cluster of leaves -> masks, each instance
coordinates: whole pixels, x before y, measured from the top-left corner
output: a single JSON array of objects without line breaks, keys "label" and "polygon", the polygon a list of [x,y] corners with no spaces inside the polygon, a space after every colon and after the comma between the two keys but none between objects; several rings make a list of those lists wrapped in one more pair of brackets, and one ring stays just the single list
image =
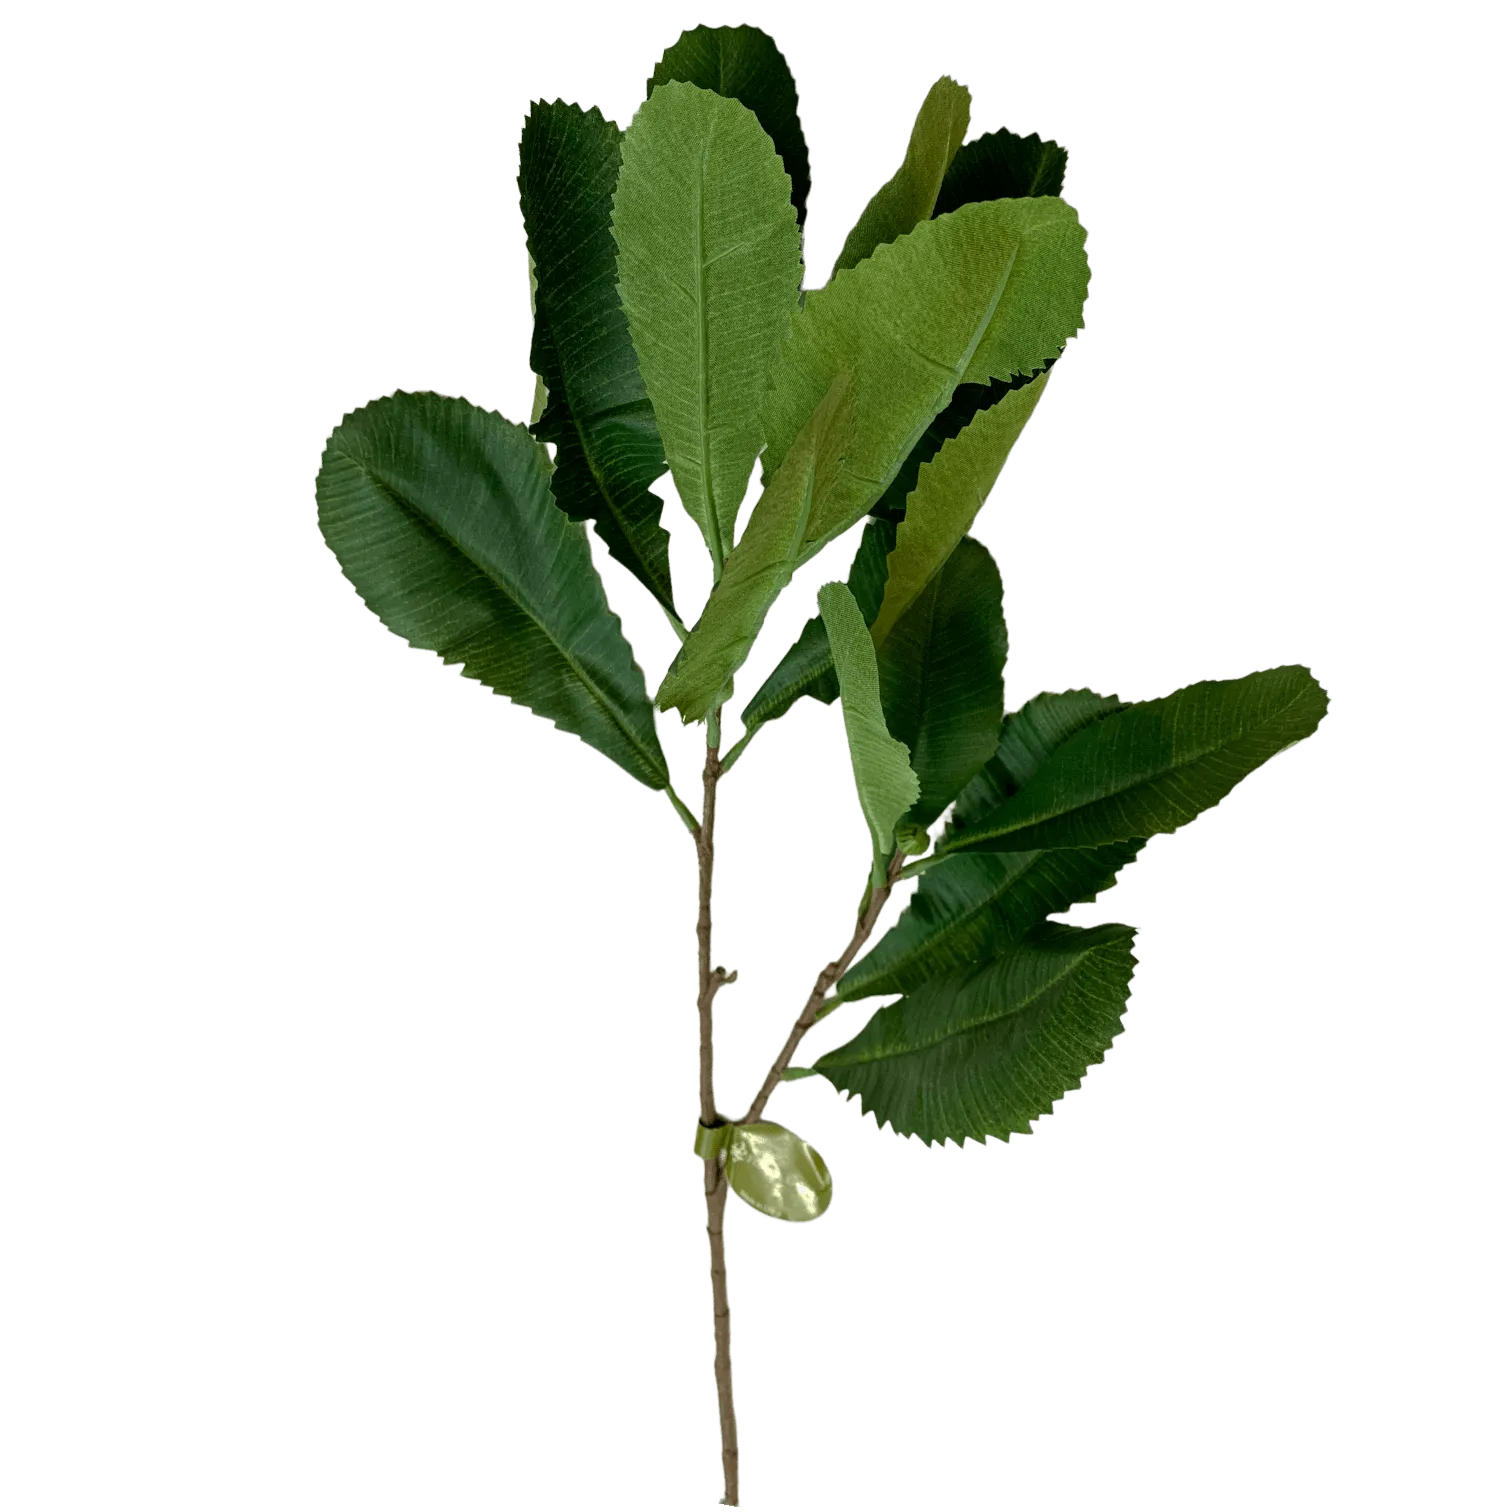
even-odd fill
[{"label": "cluster of leaves", "polygon": [[[1002,579],[987,549],[967,534],[1081,319],[1089,279],[1082,227],[1061,193],[1067,153],[1055,143],[998,130],[966,142],[969,92],[947,77],[928,91],[898,171],[867,204],[824,287],[803,291],[802,237],[811,179],[792,77],[770,37],[752,28],[698,28],[666,52],[628,129],[562,100],[533,105],[521,137],[519,187],[532,269],[537,406],[529,430],[455,398],[399,393],[350,414],[329,440],[317,484],[321,526],[345,573],[389,629],[587,742],[651,788],[672,790],[646,684],[590,558],[586,522],[663,608],[683,639],[654,703],[690,722],[719,714],[775,600],[800,565],[866,520],[848,578],[820,590],[818,612],[744,708],[745,741],[805,696],[840,704],[870,843],[872,882],[880,886],[898,850],[921,856],[931,827],[950,811],[902,919],[838,984],[835,1001],[893,995],[854,1039],[810,1067],[900,1132],[936,1142],[1022,1133],[1102,1057],[1119,1027],[1134,961],[1129,927],[1070,928],[1049,918],[1107,889],[1148,838],[1186,824],[1272,755],[1316,729],[1327,699],[1304,668],[1286,667],[1136,705],[1082,691],[1042,695],[1004,717]],[[713,561],[714,588],[690,630],[678,615],[655,481],[667,470]],[[759,458],[763,488],[738,539],[735,521]]]}]

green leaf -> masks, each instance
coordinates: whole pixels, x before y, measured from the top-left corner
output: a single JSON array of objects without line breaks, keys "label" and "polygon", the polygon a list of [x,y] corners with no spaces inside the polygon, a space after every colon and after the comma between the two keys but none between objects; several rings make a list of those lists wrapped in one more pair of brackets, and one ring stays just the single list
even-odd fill
[{"label": "green leaf", "polygon": [[[805,693],[826,704],[839,696],[839,685],[822,619],[816,615],[806,623],[794,644],[741,714],[747,733],[785,713]],[[868,521],[846,582],[869,625],[882,601],[886,578],[886,560],[895,540],[895,526],[884,520]]]},{"label": "green leaf", "polygon": [[921,467],[934,458],[945,443],[959,434],[982,411],[992,407],[1011,391],[1037,381],[1049,371],[1048,367],[1033,377],[1021,376],[1012,380],[995,380],[985,385],[972,384],[959,386],[944,409],[932,419],[888,487],[870,510],[871,515],[898,523],[903,519],[908,497],[916,488]]},{"label": "green leaf", "polygon": [[987,549],[969,538],[962,541],[893,627],[876,652],[881,696],[888,731],[907,746],[920,795],[905,817],[911,825],[929,826],[994,753],[1000,731],[1007,635],[1003,617],[1001,577]]},{"label": "green leaf", "polygon": [[660,523],[661,501],[648,486],[666,470],[661,441],[617,292],[616,249],[610,227],[611,199],[620,168],[620,131],[595,109],[535,101],[521,137],[519,191],[532,265],[535,323],[530,360],[545,391],[545,402],[532,428],[536,438],[556,445],[553,491],[557,503],[573,520],[592,520],[613,557],[623,564],[675,615],[668,555],[669,536]]},{"label": "green leaf", "polygon": [[668,672],[656,696],[661,709],[678,708],[685,721],[703,718],[747,657],[768,608],[792,577],[815,499],[831,486],[844,461],[854,420],[847,374],[840,374],[817,407],[802,435],[764,490],[737,545],[727,561],[721,580]]},{"label": "green leaf", "polygon": [[[951,856],[921,876],[916,894],[895,925],[839,982],[835,995],[842,1000],[907,991],[956,968],[977,966],[1053,914],[1090,899],[1115,883],[1117,872],[1136,857],[1145,841],[1129,840],[1094,848]],[[971,821],[994,808],[1031,779],[1051,750],[1082,728],[1121,707],[1118,700],[1083,691],[1040,695],[1003,721],[996,751],[956,800],[952,826]]]},{"label": "green leaf", "polygon": [[863,1109],[902,1135],[916,1135],[928,1143],[1028,1134],[1032,1120],[1048,1113],[1066,1092],[1078,1086],[1089,1067],[1100,1062],[1120,1030],[1133,969],[1132,928],[1113,924],[1087,930],[1046,924],[981,967],[933,979],[894,1004],[880,1009],[853,1040],[820,1058],[814,1067],[840,1090],[860,1097]]},{"label": "green leaf", "polygon": [[841,583],[830,583],[819,589],[818,599],[838,678],[844,719],[859,799],[872,839],[873,858],[872,875],[873,887],[880,883],[894,849],[894,832],[900,820],[919,796],[919,783],[909,764],[907,747],[890,735],[882,710],[876,657],[862,613],[850,591]]},{"label": "green leaf", "polygon": [[1083,232],[1071,208],[1058,199],[1040,198],[969,205],[949,216],[926,222],[807,297],[782,346],[763,409],[768,473],[778,465],[838,372],[854,370],[858,422],[846,471],[828,497],[817,502],[805,545],[805,560],[860,519],[885,491],[932,421],[950,402],[958,386],[1039,372],[1079,328],[1088,279]]},{"label": "green leaf", "polygon": [[656,87],[674,81],[687,82],[740,102],[752,111],[774,144],[792,183],[791,198],[800,228],[804,223],[810,180],[808,153],[799,118],[796,87],[785,59],[770,36],[755,27],[744,25],[735,27],[695,27],[686,31],[664,54],[647,85],[648,97]]},{"label": "green leaf", "polygon": [[904,856],[914,857],[923,855],[930,848],[931,838],[927,827],[916,823],[905,823],[898,826],[895,835],[897,849]]},{"label": "green leaf", "polygon": [[995,754],[957,799],[950,824],[956,830],[975,822],[1022,788],[1035,774],[1054,749],[1082,729],[1126,706],[1116,697],[1102,695],[1084,689],[1037,695],[1016,712],[1004,717]]},{"label": "green leaf", "polygon": [[953,158],[943,180],[933,212],[937,215],[947,214],[965,204],[997,199],[1061,195],[1068,152],[1053,141],[1043,141],[1036,135],[1021,137],[1003,128],[966,143]]},{"label": "green leaf", "polygon": [[[542,418],[548,401],[548,389],[545,381],[537,370],[535,378],[535,385],[530,422],[532,430]],[[533,325],[537,312],[537,282],[533,259],[527,258],[529,281],[530,307]],[[555,360],[553,356],[552,361],[553,371],[555,371]],[[549,347],[549,337],[545,341]]]},{"label": "green leaf", "polygon": [[856,266],[881,246],[892,242],[932,215],[947,170],[963,141],[969,121],[970,92],[948,76],[939,79],[930,90],[917,115],[903,163],[891,179],[876,193],[847,237],[835,266],[834,273]]},{"label": "green leaf", "polygon": [[417,648],[435,651],[450,665],[580,737],[653,789],[667,786],[668,774],[643,680],[592,563],[585,531],[554,505],[545,450],[521,427],[459,399],[401,392],[348,414],[327,443],[317,482],[318,515],[325,538],[361,597],[389,628]]},{"label": "green leaf", "polygon": [[810,1145],[784,1126],[768,1122],[727,1124],[724,1144],[724,1168],[732,1191],[743,1200],[767,1216],[789,1221],[810,1221],[822,1215],[832,1202],[832,1179],[822,1157]]},{"label": "green leaf", "polygon": [[953,856],[920,878],[918,890],[899,920],[866,957],[852,967],[837,987],[836,998],[845,1001],[909,991],[951,970],[978,967],[1046,921],[1047,917],[1088,901],[1115,884],[1118,871],[1136,858],[1145,841],[1130,840],[1095,848]]},{"label": "green leaf", "polygon": [[740,103],[687,83],[674,82],[656,88],[636,115],[623,140],[623,164],[613,203],[612,228],[619,251],[620,291],[640,365],[679,494],[702,531],[719,576],[733,544],[734,524],[762,438],[758,410],[770,366],[798,295],[801,272],[798,229],[783,165],[754,115]]},{"label": "green leaf", "polygon": [[946,836],[936,854],[965,850],[1007,851],[1088,846],[1171,832],[1221,800],[1240,780],[1283,749],[1314,732],[1327,710],[1327,696],[1306,668],[1291,665],[1228,681],[1200,682],[1167,697],[1126,707],[1082,730],[1057,748],[1020,791],[969,825]]},{"label": "green leaf", "polygon": [[1038,403],[1049,375],[1042,375],[1033,382],[1006,394],[993,407],[981,411],[920,470],[889,560],[885,596],[872,628],[873,641],[882,646],[903,614],[933,580],[973,522],[1003,468],[1008,455]]}]

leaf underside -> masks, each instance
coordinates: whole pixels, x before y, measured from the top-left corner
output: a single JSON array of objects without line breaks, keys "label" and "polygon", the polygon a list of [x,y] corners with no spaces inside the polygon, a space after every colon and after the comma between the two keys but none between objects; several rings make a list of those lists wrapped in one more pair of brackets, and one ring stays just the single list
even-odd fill
[{"label": "leaf underside", "polygon": [[964,138],[969,121],[970,91],[947,76],[938,80],[929,91],[917,115],[902,165],[871,199],[845,241],[835,265],[834,273],[856,266],[880,246],[888,244],[934,214],[937,199],[947,171]]},{"label": "leaf underside", "polygon": [[624,135],[621,172],[613,200],[612,227],[618,250],[620,291],[634,346],[680,498],[704,535],[718,573],[733,544],[734,523],[762,440],[758,410],[766,377],[798,295],[801,272],[798,228],[783,164],[755,116],[740,103],[689,83],[673,82],[655,88]]},{"label": "leaf underside", "polygon": [[717,589],[673,662],[656,696],[661,709],[679,708],[685,721],[702,718],[745,660],[767,610],[789,581],[800,558],[805,532],[816,498],[831,486],[836,473],[843,466],[854,417],[847,374],[836,378],[787,458],[763,490],[738,545],[729,556]]},{"label": "leaf underside", "polygon": [[733,27],[695,27],[686,31],[664,54],[647,85],[648,97],[657,86],[676,81],[686,82],[738,101],[753,113],[774,144],[792,184],[791,199],[800,228],[804,224],[810,177],[807,149],[799,117],[797,90],[787,63],[771,37],[756,27],[744,25]]},{"label": "leaf underside", "polygon": [[872,627],[873,639],[881,646],[901,616],[932,581],[970,527],[999,476],[1011,450],[1037,406],[1049,375],[1042,375],[1030,384],[1005,394],[995,405],[981,411],[920,470],[890,557],[884,599]]},{"label": "leaf underside", "polygon": [[[794,644],[742,712],[742,721],[747,732],[785,713],[804,694],[829,704],[840,694],[823,620],[817,615],[807,621]],[[869,626],[880,607],[886,580],[886,561],[895,541],[895,527],[888,521],[876,519],[867,522],[846,582]]]},{"label": "leaf underside", "polygon": [[923,434],[960,386],[1039,372],[1079,328],[1087,281],[1084,235],[1072,209],[1056,198],[1002,200],[967,206],[949,216],[925,222],[809,295],[783,341],[762,413],[767,448],[763,466],[774,470],[838,372],[853,371],[859,419],[846,477],[816,511],[809,534],[810,555],[862,517],[885,491]]},{"label": "leaf underside", "polygon": [[890,734],[882,710],[876,657],[866,624],[853,596],[843,583],[830,583],[819,590],[819,606],[833,654],[857,792],[872,840],[872,879],[875,887],[893,852],[896,825],[919,797],[919,783],[909,764],[908,748]]}]

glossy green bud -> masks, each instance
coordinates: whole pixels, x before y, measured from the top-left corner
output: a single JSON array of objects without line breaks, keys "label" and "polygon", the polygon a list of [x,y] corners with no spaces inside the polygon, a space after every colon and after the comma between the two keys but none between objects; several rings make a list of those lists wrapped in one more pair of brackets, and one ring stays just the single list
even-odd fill
[{"label": "glossy green bud", "polygon": [[913,824],[898,825],[895,834],[895,842],[899,851],[908,856],[922,855],[929,847],[930,839],[927,827]]}]

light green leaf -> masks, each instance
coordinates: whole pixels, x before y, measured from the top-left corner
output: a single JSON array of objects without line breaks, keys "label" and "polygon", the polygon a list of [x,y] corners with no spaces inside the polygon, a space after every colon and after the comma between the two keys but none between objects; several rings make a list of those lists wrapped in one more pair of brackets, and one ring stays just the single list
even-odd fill
[{"label": "light green leaf", "polygon": [[961,145],[969,122],[971,92],[948,76],[940,78],[929,91],[917,115],[903,163],[891,179],[876,193],[847,237],[835,266],[835,273],[856,266],[881,246],[892,242],[932,215],[948,167]]},{"label": "light green leaf", "polygon": [[844,719],[859,799],[873,841],[872,885],[879,885],[893,852],[895,827],[919,796],[919,783],[909,764],[907,747],[890,735],[882,710],[876,659],[866,624],[854,597],[842,583],[829,583],[819,590],[818,599],[837,674]]},{"label": "light green leaf", "polygon": [[[747,733],[787,712],[797,699],[806,694],[823,703],[831,703],[840,693],[823,621],[818,615],[807,621],[794,644],[741,714]],[[895,540],[895,526],[881,519],[868,521],[846,582],[869,624],[880,606],[886,579],[886,560]]]},{"label": "light green leaf", "polygon": [[647,85],[648,97],[656,87],[679,79],[736,100],[752,111],[774,144],[792,183],[792,200],[800,228],[804,222],[810,182],[808,154],[799,118],[797,89],[785,59],[770,36],[756,27],[745,25],[733,27],[695,27],[685,31],[664,54]]},{"label": "light green leaf", "polygon": [[661,441],[617,292],[616,250],[610,227],[611,199],[620,168],[620,131],[596,110],[540,101],[533,103],[521,137],[519,190],[531,260],[535,323],[530,360],[539,378],[533,434],[556,446],[553,491],[557,503],[573,520],[591,519],[613,557],[629,569],[675,617],[666,532],[660,522],[662,501],[649,487],[666,469]]},{"label": "light green leaf", "polygon": [[[1145,841],[1127,840],[1096,848],[953,855],[921,876],[915,895],[893,928],[840,980],[835,993],[841,1000],[910,991],[932,977],[981,963],[1052,915],[1093,897],[1114,884],[1118,871],[1138,854]],[[951,827],[970,822],[993,809],[1030,780],[1051,751],[1077,731],[1121,707],[1119,701],[1083,691],[1040,695],[1003,721],[996,751],[956,801]]]},{"label": "light green leaf", "polygon": [[1007,197],[1059,196],[1062,190],[1068,153],[1054,141],[1042,140],[1036,135],[1021,137],[1003,128],[966,143],[952,159],[936,200],[934,214],[946,214],[965,204]]},{"label": "light green leaf", "polygon": [[799,237],[787,173],[756,117],[740,103],[687,83],[675,82],[654,89],[625,134],[611,226],[619,251],[620,292],[639,362],[680,498],[703,533],[719,576],[732,545],[735,521],[762,438],[757,412],[777,347],[797,299],[801,273]]},{"label": "light green leaf", "polygon": [[770,1121],[724,1125],[727,1132],[723,1145],[725,1173],[734,1194],[765,1215],[788,1221],[810,1221],[825,1213],[832,1199],[832,1178],[820,1154],[793,1132]]},{"label": "light green leaf", "polygon": [[316,485],[320,526],[344,573],[387,627],[416,647],[438,652],[444,661],[585,740],[651,788],[664,788],[669,779],[644,681],[593,565],[583,525],[570,521],[551,499],[549,459],[525,429],[460,399],[400,392],[348,415],[327,443]]},{"label": "light green leaf", "polygon": [[1306,668],[1291,665],[1235,680],[1200,682],[1167,697],[1126,707],[1087,727],[1057,748],[1021,790],[970,824],[945,836],[936,854],[967,850],[1008,851],[1091,846],[1173,831],[1222,799],[1240,780],[1283,749],[1314,732],[1327,710],[1327,696]]},{"label": "light green leaf", "polygon": [[889,560],[885,596],[872,628],[873,641],[881,647],[900,618],[931,582],[967,532],[1001,472],[1008,455],[1038,403],[1049,375],[1042,375],[1027,386],[1010,391],[989,408],[982,410],[920,470]]},{"label": "light green leaf", "polygon": [[922,467],[934,458],[945,443],[959,434],[980,412],[993,406],[1014,388],[1022,388],[1048,374],[1054,364],[1050,364],[1033,378],[1020,377],[1013,380],[997,380],[985,385],[962,385],[955,390],[948,404],[930,422],[887,488],[871,508],[871,515],[898,523],[904,518],[908,496],[915,490]]},{"label": "light green leaf", "polygon": [[920,792],[906,819],[910,825],[930,826],[994,753],[1000,730],[1007,637],[1002,608],[1002,582],[989,551],[970,538],[960,541],[950,557],[914,599],[877,652],[881,701],[889,732],[907,746]]},{"label": "light green leaf", "polygon": [[1038,372],[1079,328],[1088,278],[1083,232],[1072,209],[1056,198],[1034,198],[970,204],[950,215],[926,222],[807,297],[782,346],[763,408],[768,474],[776,468],[838,372],[854,370],[858,422],[847,469],[836,488],[815,509],[804,546],[808,558],[862,517],[881,496],[935,417],[949,404],[958,385]]},{"label": "light green leaf", "polygon": [[880,1009],[851,1042],[819,1058],[814,1067],[840,1090],[860,1097],[863,1109],[902,1135],[916,1135],[928,1143],[1028,1134],[1032,1120],[1044,1115],[1100,1061],[1119,1032],[1134,966],[1131,928],[1112,924],[1085,931],[1047,923],[985,965],[928,981],[895,1004]]},{"label": "light green leaf", "polygon": [[830,487],[843,463],[854,418],[847,373],[836,377],[799,439],[758,500],[743,535],[727,561],[721,581],[670,668],[657,694],[659,708],[678,708],[685,722],[703,718],[746,658],[768,608],[789,581],[797,563],[814,500]]}]

